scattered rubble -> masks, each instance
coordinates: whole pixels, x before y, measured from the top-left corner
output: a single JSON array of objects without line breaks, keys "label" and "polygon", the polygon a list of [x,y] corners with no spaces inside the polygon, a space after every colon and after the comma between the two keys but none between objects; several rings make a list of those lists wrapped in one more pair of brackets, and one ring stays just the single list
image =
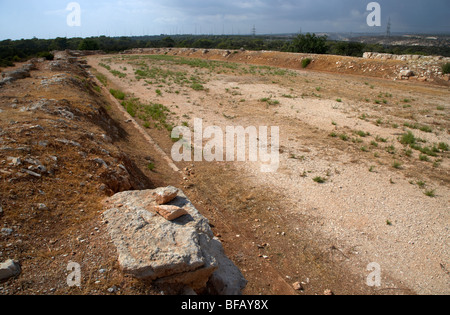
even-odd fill
[{"label": "scattered rubble", "polygon": [[32,70],[36,70],[36,65],[37,61],[38,60],[34,59],[33,60],[29,60],[31,61],[20,68],[12,71],[2,73],[2,78],[4,78],[0,80],[0,87],[1,87],[6,84],[9,84],[17,80],[27,78],[31,76],[30,73]]},{"label": "scattered rubble", "polygon": [[417,77],[421,81],[429,81],[438,78],[448,81],[448,76],[443,75],[442,70],[442,65],[450,62],[450,58],[439,56],[406,55],[398,55],[382,53],[366,52],[363,56],[364,59],[368,59],[386,61],[399,61],[403,62],[403,66],[397,66],[396,71],[397,77],[394,79],[407,80],[413,77]]}]

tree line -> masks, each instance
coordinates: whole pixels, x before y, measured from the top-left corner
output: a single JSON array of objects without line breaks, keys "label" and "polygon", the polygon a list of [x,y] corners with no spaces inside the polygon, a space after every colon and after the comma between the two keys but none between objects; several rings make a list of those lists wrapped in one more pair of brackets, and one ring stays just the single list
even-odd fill
[{"label": "tree line", "polygon": [[51,51],[68,49],[75,50],[101,50],[108,53],[118,52],[135,48],[159,48],[166,47],[189,48],[220,49],[236,50],[243,48],[247,50],[269,50],[273,51],[327,54],[360,57],[367,51],[383,53],[437,55],[450,56],[450,47],[394,46],[385,46],[377,44],[368,44],[356,42],[330,41],[327,37],[309,33],[295,36],[233,36],[223,35],[219,36],[209,35],[184,35],[168,36],[164,35],[154,36],[120,37],[109,37],[103,36],[87,38],[74,38],[36,39],[6,40],[0,41],[0,67],[12,66],[16,62],[24,61],[34,57],[44,57],[48,59],[52,59]]}]

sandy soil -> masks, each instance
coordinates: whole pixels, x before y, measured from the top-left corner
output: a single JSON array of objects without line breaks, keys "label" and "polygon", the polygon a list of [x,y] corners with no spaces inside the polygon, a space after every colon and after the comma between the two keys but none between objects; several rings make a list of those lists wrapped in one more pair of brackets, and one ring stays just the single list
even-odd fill
[{"label": "sandy soil", "polygon": [[[227,63],[210,61],[206,64],[180,62],[192,59],[182,57],[150,58],[143,55],[91,56],[87,62],[108,79],[108,88],[116,88],[145,102],[160,103],[170,109],[172,124],[193,127],[194,118],[203,118],[204,127],[216,125],[225,130],[225,126],[280,126],[280,167],[276,173],[260,173],[260,163],[202,162],[176,164],[186,172],[180,183],[212,223],[225,244],[228,253],[250,281],[246,293],[321,294],[328,288],[336,294],[368,293],[373,294],[450,294],[448,231],[450,188],[448,149],[444,144],[450,144],[449,127],[450,108],[448,102],[450,92],[447,87],[415,82],[400,82],[361,75],[334,74],[308,70],[290,70],[240,63]],[[135,72],[140,69],[157,69],[181,73],[187,78],[195,76],[204,88],[198,91],[174,79],[176,74],[164,76],[160,73],[139,80]],[[410,130],[423,147],[435,148],[433,156],[422,153],[401,143],[399,138]],[[147,131],[169,155],[172,145],[168,132],[150,126]],[[370,273],[366,268],[373,261],[381,266],[381,287],[369,288],[365,282]],[[303,282],[304,291],[294,292],[290,285],[297,281]],[[105,66],[127,75],[121,78],[112,74]],[[315,181],[319,176],[326,182],[320,184]],[[136,117],[141,125],[146,122]]]}]

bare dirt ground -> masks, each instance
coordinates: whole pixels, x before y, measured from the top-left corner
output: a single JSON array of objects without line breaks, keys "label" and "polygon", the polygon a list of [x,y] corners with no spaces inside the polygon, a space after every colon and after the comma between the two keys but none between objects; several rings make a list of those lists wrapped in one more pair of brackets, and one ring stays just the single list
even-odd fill
[{"label": "bare dirt ground", "polygon": [[[226,126],[280,126],[281,163],[277,173],[261,174],[259,163],[189,162],[177,164],[185,173],[180,185],[211,221],[234,262],[241,268],[249,283],[245,294],[321,294],[329,288],[336,294],[368,293],[373,294],[446,294],[450,293],[448,240],[449,208],[449,91],[448,87],[415,82],[396,82],[372,76],[339,74],[307,70],[292,70],[252,64],[246,60],[236,63],[182,57],[180,51],[174,50],[164,55],[125,55],[88,57],[88,62],[107,79],[107,86],[125,92],[126,99],[137,98],[143,103],[161,104],[170,110],[168,121],[174,126],[193,126],[194,118],[202,118],[205,126],[220,126],[224,131]],[[137,110],[133,114],[169,156],[173,144],[167,131]],[[382,278],[381,287],[370,288],[366,285],[367,265],[373,262],[380,264]],[[293,291],[292,282],[303,282],[303,291]],[[154,171],[160,174],[165,172],[157,164]]]}]

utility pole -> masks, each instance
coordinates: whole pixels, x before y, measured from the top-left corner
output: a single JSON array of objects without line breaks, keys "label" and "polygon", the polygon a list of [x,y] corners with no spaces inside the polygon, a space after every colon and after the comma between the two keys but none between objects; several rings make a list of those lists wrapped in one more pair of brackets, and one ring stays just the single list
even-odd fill
[{"label": "utility pole", "polygon": [[255,37],[256,37],[256,27],[257,26],[253,25],[252,32],[252,36]]},{"label": "utility pole", "polygon": [[387,38],[390,38],[391,36],[391,18],[389,17],[387,28],[386,35]]}]

